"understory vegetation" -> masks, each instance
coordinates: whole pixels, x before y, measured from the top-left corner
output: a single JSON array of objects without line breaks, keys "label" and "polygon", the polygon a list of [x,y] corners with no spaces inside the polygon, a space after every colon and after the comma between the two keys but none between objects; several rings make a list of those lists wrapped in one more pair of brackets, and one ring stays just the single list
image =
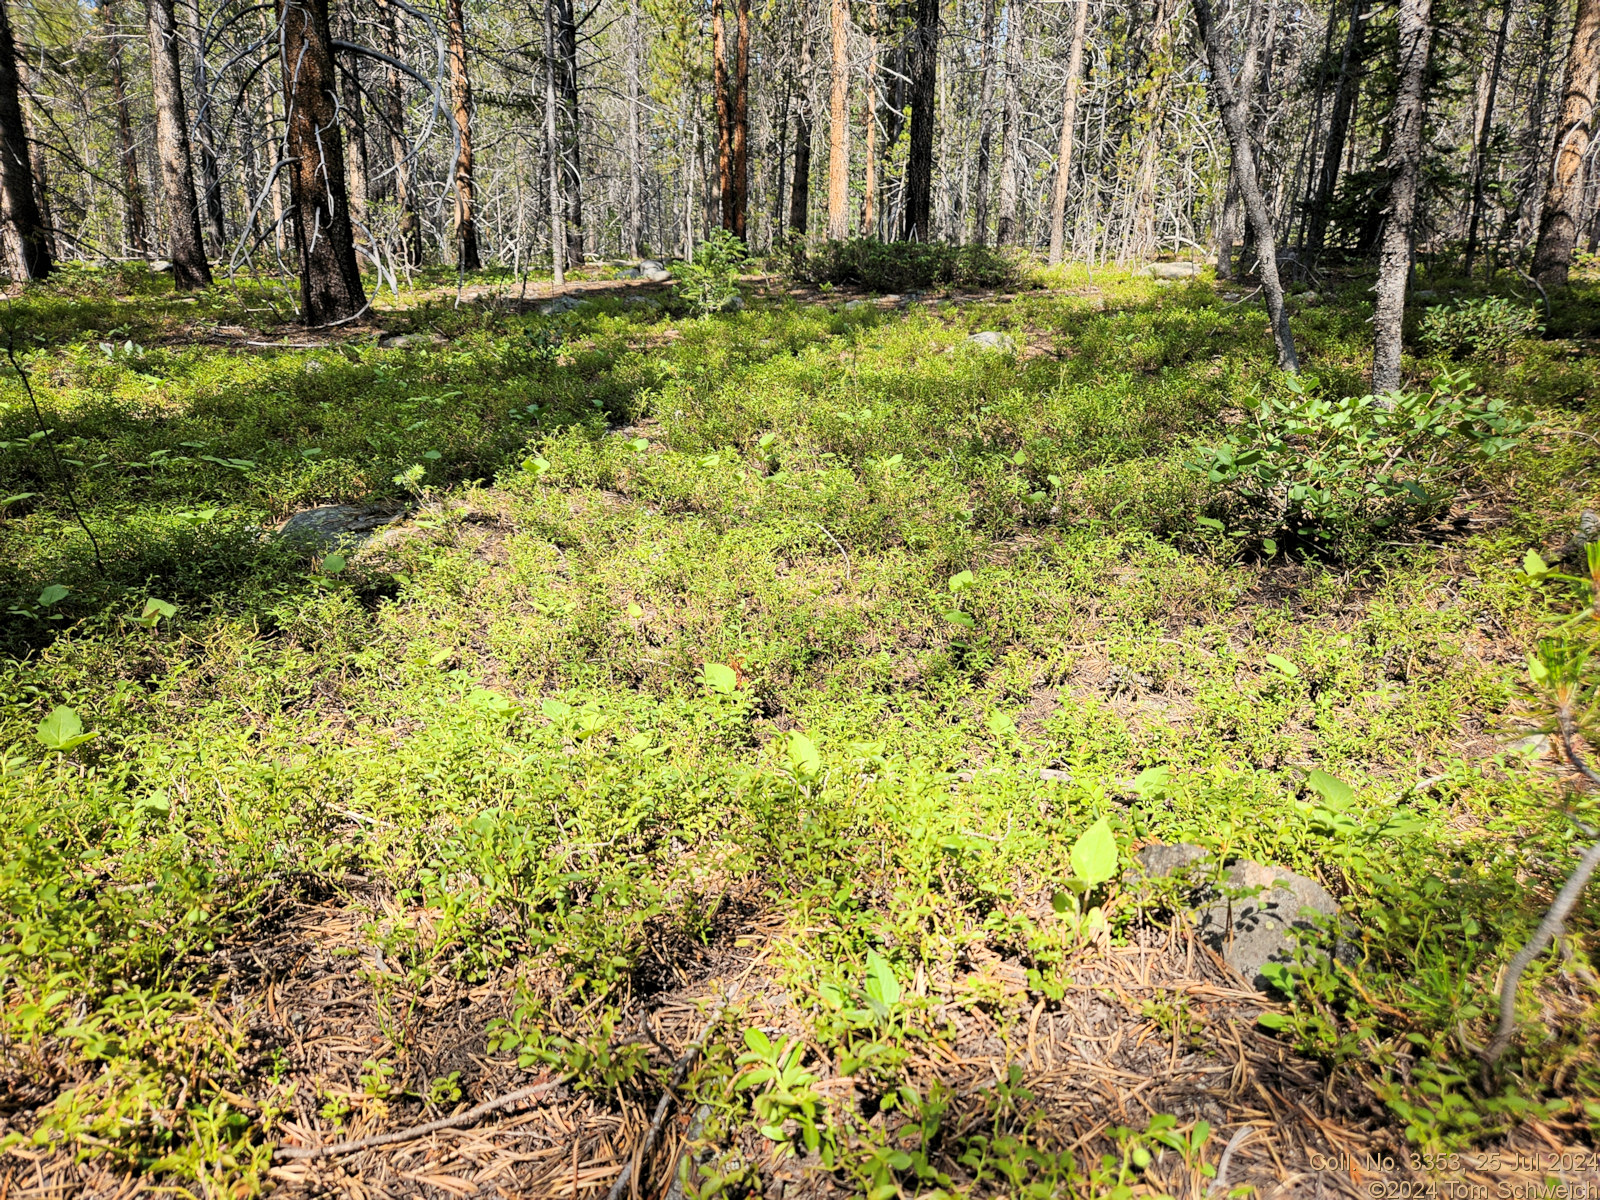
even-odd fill
[{"label": "understory vegetation", "polygon": [[[912,1080],[905,1063],[955,1044],[947,1014],[1053,1013],[1108,949],[1176,921],[1171,894],[1136,888],[1123,874],[1142,845],[1185,842],[1315,877],[1338,898],[1351,953],[1283,974],[1264,1023],[1411,1149],[1432,1156],[1489,1144],[1534,1117],[1584,1140],[1600,1129],[1599,993],[1591,963],[1600,898],[1582,899],[1558,944],[1523,976],[1513,1049],[1484,1068],[1499,979],[1600,821],[1554,753],[1526,656],[1594,596],[1550,576],[1600,477],[1600,389],[1591,336],[1600,296],[1581,279],[1539,327],[1450,278],[1427,282],[1460,308],[1410,311],[1406,391],[1364,400],[1371,276],[1329,277],[1318,296],[1291,298],[1304,374],[1288,380],[1272,366],[1265,314],[1211,284],[1069,268],[1030,275],[991,254],[873,268],[865,241],[811,254],[812,277],[921,299],[763,296],[724,312],[715,278],[690,297],[616,289],[562,313],[420,291],[366,330],[289,331],[267,286],[241,282],[183,298],[148,273],[66,269],[0,310],[20,369],[0,380],[0,976],[0,1071],[34,1098],[6,1126],[16,1149],[104,1159],[206,1196],[263,1188],[289,1119],[327,1139],[453,1111],[464,1080],[418,1067],[406,1031],[431,980],[509,997],[472,1051],[514,1069],[549,1071],[619,1112],[652,1108],[670,1074],[636,1028],[638,1007],[743,944],[793,1008],[787,1033],[748,1022],[732,985],[682,1086],[706,1152],[680,1160],[691,1196],[760,1194],[763,1164],[729,1148],[738,1129],[861,1194],[1132,1195],[1152,1162],[1182,1162],[1200,1187],[1222,1149],[1204,1123],[1129,1107],[1105,1156],[1032,1137],[1027,1047],[1007,1041],[1016,1069],[982,1093],[982,1121],[953,1127],[950,1096]],[[341,953],[387,1016],[356,1078],[300,1072],[250,958],[294,903],[354,914]],[[364,544],[316,545],[271,534],[292,513],[357,504],[388,521]],[[1149,1020],[1176,1055],[1184,1016],[1153,1001]],[[1010,992],[969,967],[997,959],[1023,972]],[[855,1081],[850,1103],[816,1086],[821,1064]],[[946,283],[1019,288],[963,297]]]}]

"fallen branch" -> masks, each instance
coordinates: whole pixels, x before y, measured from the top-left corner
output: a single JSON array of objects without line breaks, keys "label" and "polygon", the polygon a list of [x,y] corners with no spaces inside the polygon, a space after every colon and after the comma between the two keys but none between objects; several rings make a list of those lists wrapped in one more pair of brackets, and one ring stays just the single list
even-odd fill
[{"label": "fallen branch", "polygon": [[440,1130],[470,1125],[483,1116],[544,1094],[565,1082],[565,1076],[521,1089],[484,1102],[461,1113],[400,1130],[327,1146],[310,1148],[280,1147],[272,1152],[275,1160],[297,1160],[339,1156],[412,1140]]}]

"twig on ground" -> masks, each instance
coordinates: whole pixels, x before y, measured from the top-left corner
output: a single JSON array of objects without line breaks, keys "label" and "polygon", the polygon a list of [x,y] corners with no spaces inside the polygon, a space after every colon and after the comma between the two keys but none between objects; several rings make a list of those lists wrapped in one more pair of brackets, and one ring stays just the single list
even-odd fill
[{"label": "twig on ground", "polygon": [[459,1114],[399,1130],[323,1147],[279,1147],[272,1155],[276,1160],[293,1160],[340,1156],[415,1139],[440,1130],[468,1125],[488,1114],[542,1095],[566,1082],[565,1076],[517,1090],[484,1102]]},{"label": "twig on ground", "polygon": [[675,1065],[666,1090],[658,1102],[651,1124],[635,1158],[624,1166],[608,1194],[608,1200],[620,1200],[629,1187],[634,1162],[644,1163],[655,1146],[679,1088],[729,1005],[737,993],[739,984],[737,982],[714,1012],[699,1036],[680,1057]]},{"label": "twig on ground", "polygon": [[1233,1155],[1238,1148],[1254,1131],[1254,1127],[1247,1124],[1237,1129],[1226,1145],[1219,1161],[1215,1177],[1209,1190],[1211,1194],[1227,1191],[1227,1178]]},{"label": "twig on ground", "polygon": [[823,532],[839,551],[843,559],[847,578],[847,582],[853,583],[853,579],[849,557],[843,546],[826,527],[816,522],[812,523]]}]

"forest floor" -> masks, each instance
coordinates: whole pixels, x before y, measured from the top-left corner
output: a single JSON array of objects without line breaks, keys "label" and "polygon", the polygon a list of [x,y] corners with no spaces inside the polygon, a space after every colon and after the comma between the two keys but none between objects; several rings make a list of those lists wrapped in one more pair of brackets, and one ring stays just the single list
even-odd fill
[{"label": "forest floor", "polygon": [[[1283,395],[1261,309],[1208,280],[1169,286],[1122,272],[1064,272],[1031,289],[885,297],[752,279],[744,312],[691,318],[666,287],[578,280],[582,306],[546,315],[549,281],[429,279],[360,326],[313,333],[291,326],[282,285],[252,282],[176,298],[159,277],[80,270],[0,310],[25,374],[0,380],[0,977],[0,1200],[67,1195],[536,1196],[911,1196],[1545,1196],[1598,1178],[1600,986],[1591,970],[1600,899],[1591,896],[1525,982],[1519,1043],[1493,1072],[1479,1068],[1500,970],[1541,914],[1581,842],[1560,765],[1529,732],[1519,681],[1549,604],[1517,568],[1530,548],[1553,558],[1600,486],[1600,288],[1584,282],[1502,360],[1470,364],[1478,386],[1536,421],[1509,459],[1473,474],[1438,519],[1345,555],[1262,555],[1206,525],[1216,488],[1189,464],[1264,395]],[[1181,842],[1306,874],[1337,896],[1353,955],[1307,959],[1279,993],[1259,993],[1195,935],[1176,889],[1128,873],[1140,846]],[[1370,279],[1352,275],[1295,301],[1294,324],[1313,392],[1359,395],[1370,335]],[[363,536],[338,544],[278,535],[291,517],[333,504]],[[317,1153],[524,1094],[452,1126],[331,1155]],[[1082,837],[1109,826],[1115,866],[1087,878]],[[1306,788],[1313,768],[1351,785],[1336,812]],[[1419,386],[1444,362],[1407,361]]]}]

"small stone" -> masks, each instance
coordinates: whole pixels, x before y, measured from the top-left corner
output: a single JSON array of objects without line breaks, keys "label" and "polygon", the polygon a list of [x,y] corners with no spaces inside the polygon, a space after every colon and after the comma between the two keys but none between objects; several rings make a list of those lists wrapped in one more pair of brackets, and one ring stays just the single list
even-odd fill
[{"label": "small stone", "polygon": [[1272,988],[1262,969],[1269,964],[1293,965],[1300,937],[1322,935],[1330,926],[1337,927],[1339,904],[1318,882],[1281,868],[1245,861],[1235,864],[1225,875],[1220,895],[1212,889],[1210,901],[1197,911],[1197,934],[1242,977],[1263,992]]},{"label": "small stone", "polygon": [[742,294],[735,293],[726,300],[721,307],[721,311],[728,312],[734,312],[743,311],[746,306],[746,300]]},{"label": "small stone", "polygon": [[539,314],[547,316],[559,315],[574,310],[587,302],[574,296],[567,295],[557,297],[539,306]]},{"label": "small stone", "polygon": [[1550,752],[1551,738],[1546,734],[1533,734],[1513,740],[1506,747],[1507,751],[1531,760],[1544,758]]},{"label": "small stone", "polygon": [[1587,574],[1587,546],[1600,540],[1600,514],[1588,509],[1581,511],[1576,528],[1562,548],[1560,562],[1576,572]]},{"label": "small stone", "polygon": [[871,306],[867,300],[858,298],[846,302],[842,307],[843,311],[856,311]]},{"label": "small stone", "polygon": [[643,260],[639,265],[638,271],[640,277],[650,282],[659,283],[667,282],[672,278],[671,273],[661,262],[654,260]]},{"label": "small stone", "polygon": [[1224,292],[1221,297],[1224,301],[1233,302],[1239,301],[1242,297],[1241,293],[1235,292]]},{"label": "small stone", "polygon": [[966,340],[970,343],[985,349],[1007,352],[1015,351],[1015,340],[1008,334],[996,331],[982,331],[971,335]]},{"label": "small stone", "polygon": [[1187,262],[1158,262],[1150,265],[1147,272],[1157,280],[1178,280],[1198,277],[1203,269],[1200,264]]},{"label": "small stone", "polygon": [[1209,856],[1210,852],[1202,847],[1191,843],[1161,844],[1146,845],[1134,855],[1148,878],[1167,877],[1185,869]]},{"label": "small stone", "polygon": [[1309,307],[1318,305],[1320,302],[1320,297],[1318,293],[1314,291],[1308,291],[1300,297],[1300,302],[1304,305]]},{"label": "small stone", "polygon": [[170,261],[164,260],[154,260],[149,263],[149,268],[152,272],[163,273],[173,270],[173,265]]},{"label": "small stone", "polygon": [[1039,779],[1044,782],[1054,782],[1071,783],[1073,778],[1069,772],[1063,770],[1051,768],[1041,768],[1038,772]]},{"label": "small stone", "polygon": [[427,333],[411,333],[387,335],[379,339],[378,344],[379,349],[404,349],[445,345],[445,339],[436,333]]},{"label": "small stone", "polygon": [[310,548],[319,550],[357,547],[366,542],[377,530],[398,520],[404,514],[391,508],[340,504],[317,507],[291,516],[277,531],[283,540],[306,544]]}]

